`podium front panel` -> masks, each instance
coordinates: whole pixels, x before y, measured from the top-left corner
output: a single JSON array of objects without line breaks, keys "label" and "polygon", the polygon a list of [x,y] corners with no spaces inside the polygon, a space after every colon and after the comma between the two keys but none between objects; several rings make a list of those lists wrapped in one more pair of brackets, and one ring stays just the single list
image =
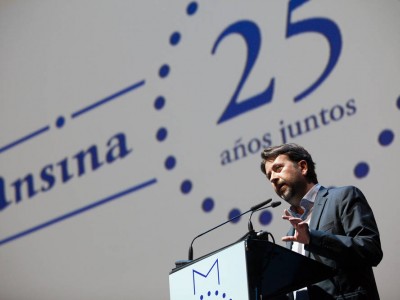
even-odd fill
[{"label": "podium front panel", "polygon": [[249,295],[247,277],[245,242],[239,242],[205,257],[199,259],[185,266],[169,275],[170,300],[195,300],[232,299],[249,300]]}]

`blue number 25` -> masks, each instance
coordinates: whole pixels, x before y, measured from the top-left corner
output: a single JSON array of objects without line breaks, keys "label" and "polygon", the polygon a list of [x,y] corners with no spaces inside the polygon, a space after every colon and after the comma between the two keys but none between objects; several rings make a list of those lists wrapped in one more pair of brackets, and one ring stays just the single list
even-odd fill
[{"label": "blue number 25", "polygon": [[[274,89],[274,78],[272,78],[267,88],[258,94],[247,99],[239,101],[240,93],[256,61],[261,44],[261,36],[258,28],[256,24],[250,21],[238,21],[227,28],[220,34],[213,47],[212,54],[214,54],[220,42],[227,36],[231,34],[238,34],[242,36],[246,42],[247,50],[247,61],[241,78],[230,101],[216,124],[221,123],[269,103],[272,101]],[[292,22],[292,14],[296,9],[310,0],[290,0],[288,7],[286,38],[290,38],[296,35],[311,32],[321,34],[328,41],[330,49],[330,53],[328,62],[324,70],[316,81],[295,97],[293,101],[297,102],[302,100],[314,91],[325,81],[336,65],[340,56],[342,45],[341,33],[337,25],[332,21],[326,18],[311,18],[296,22]]]}]

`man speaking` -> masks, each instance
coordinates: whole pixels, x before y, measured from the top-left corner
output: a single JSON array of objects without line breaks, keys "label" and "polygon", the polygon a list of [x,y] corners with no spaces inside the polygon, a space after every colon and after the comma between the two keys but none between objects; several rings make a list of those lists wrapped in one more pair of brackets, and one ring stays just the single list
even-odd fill
[{"label": "man speaking", "polygon": [[315,165],[310,154],[301,146],[294,144],[285,144],[264,149],[261,155],[262,159],[261,169],[273,187],[278,196],[285,200],[291,206],[284,211],[283,219],[291,223],[291,228],[286,236],[282,238],[290,249],[316,260],[336,269],[337,273],[332,279],[322,281],[288,295],[286,299],[293,299],[300,300],[304,299],[319,300],[329,299],[378,300],[379,296],[372,268],[380,263],[383,256],[378,228],[372,210],[362,192],[357,188],[353,186],[326,188],[319,184],[315,170]]}]

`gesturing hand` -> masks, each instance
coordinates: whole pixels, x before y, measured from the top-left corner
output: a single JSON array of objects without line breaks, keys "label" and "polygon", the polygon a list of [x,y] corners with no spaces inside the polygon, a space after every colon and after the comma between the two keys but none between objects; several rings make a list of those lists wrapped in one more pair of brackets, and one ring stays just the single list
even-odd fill
[{"label": "gesturing hand", "polygon": [[293,241],[304,244],[309,244],[310,240],[310,236],[308,224],[300,218],[293,217],[286,208],[284,211],[284,215],[281,217],[285,220],[288,220],[295,229],[295,233],[294,236],[286,236],[282,237],[282,241]]}]

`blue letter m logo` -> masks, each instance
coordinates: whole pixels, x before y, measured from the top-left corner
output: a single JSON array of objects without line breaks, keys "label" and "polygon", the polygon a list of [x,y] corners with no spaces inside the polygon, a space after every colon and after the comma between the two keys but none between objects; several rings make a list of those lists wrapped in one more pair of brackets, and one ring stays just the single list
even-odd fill
[{"label": "blue letter m logo", "polygon": [[[220,279],[219,270],[218,259],[217,259],[208,271],[206,275],[205,275],[201,273],[196,270],[193,269],[193,280],[194,296],[196,293],[196,285],[195,276],[196,274],[202,276],[203,278],[207,278],[210,274],[214,267],[216,266],[216,277],[218,280],[218,286],[220,283]],[[215,274],[215,269],[213,273]]]}]

